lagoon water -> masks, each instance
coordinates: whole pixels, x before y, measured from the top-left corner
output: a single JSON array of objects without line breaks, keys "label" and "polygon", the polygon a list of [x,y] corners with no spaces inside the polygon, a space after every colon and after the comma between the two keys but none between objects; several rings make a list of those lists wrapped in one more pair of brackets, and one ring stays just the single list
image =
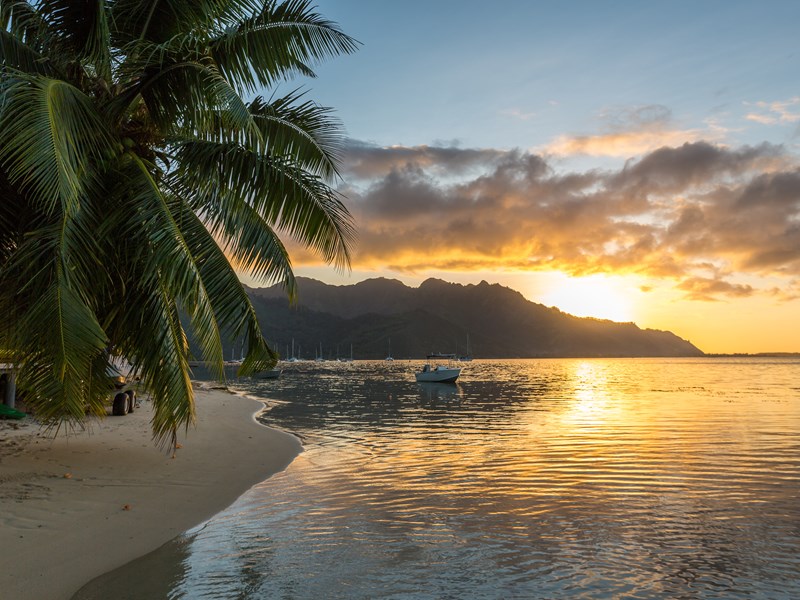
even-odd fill
[{"label": "lagoon water", "polygon": [[277,380],[234,382],[232,387],[270,402],[262,422],[301,435],[306,449],[284,472],[253,488],[226,511],[157,551],[88,584],[75,598],[404,599],[429,598],[800,598],[800,359],[702,359],[483,360],[467,363],[458,384],[416,384],[412,373],[420,362],[295,363]]}]

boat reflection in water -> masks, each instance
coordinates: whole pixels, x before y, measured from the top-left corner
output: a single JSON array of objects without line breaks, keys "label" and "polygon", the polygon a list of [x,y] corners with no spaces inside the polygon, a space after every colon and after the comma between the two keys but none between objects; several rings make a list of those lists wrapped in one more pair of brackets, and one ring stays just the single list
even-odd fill
[{"label": "boat reflection in water", "polygon": [[462,387],[456,383],[419,382],[417,386],[419,393],[421,407],[435,408],[438,406],[448,407],[452,404],[461,402],[463,391]]}]

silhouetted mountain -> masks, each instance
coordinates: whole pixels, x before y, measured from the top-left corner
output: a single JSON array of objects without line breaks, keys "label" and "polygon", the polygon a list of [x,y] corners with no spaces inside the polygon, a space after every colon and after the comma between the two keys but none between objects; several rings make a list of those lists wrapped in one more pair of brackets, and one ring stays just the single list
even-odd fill
[{"label": "silhouetted mountain", "polygon": [[480,358],[572,357],[697,356],[704,354],[690,343],[667,331],[643,330],[634,324],[589,318],[579,318],[525,299],[520,293],[497,284],[460,285],[429,278],[418,288],[411,288],[396,280],[373,279],[346,286],[332,286],[309,278],[298,278],[298,305],[290,307],[281,287],[248,289],[266,337],[285,356],[294,338],[296,355],[311,359],[319,353],[321,344],[325,358],[349,356],[352,344],[354,358],[384,358],[390,351],[396,358],[420,358],[431,352],[466,353],[468,337],[472,356]]}]

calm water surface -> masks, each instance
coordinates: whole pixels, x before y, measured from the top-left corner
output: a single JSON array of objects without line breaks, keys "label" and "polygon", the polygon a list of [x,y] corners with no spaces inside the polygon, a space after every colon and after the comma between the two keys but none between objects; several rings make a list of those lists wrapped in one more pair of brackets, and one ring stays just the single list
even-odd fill
[{"label": "calm water surface", "polygon": [[276,381],[236,381],[233,387],[270,402],[262,422],[301,435],[306,451],[284,472],[255,487],[223,513],[161,549],[89,584],[76,598],[500,598],[799,598],[800,584],[800,361],[789,359],[600,359],[574,360],[476,361],[465,365],[459,384],[416,384],[412,374],[419,362],[296,363]]}]

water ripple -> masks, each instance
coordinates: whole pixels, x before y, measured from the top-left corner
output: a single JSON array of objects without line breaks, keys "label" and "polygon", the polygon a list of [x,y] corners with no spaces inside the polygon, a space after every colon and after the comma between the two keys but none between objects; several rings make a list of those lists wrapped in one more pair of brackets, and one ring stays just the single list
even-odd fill
[{"label": "water ripple", "polygon": [[[458,385],[420,385],[412,380],[413,363],[297,364],[286,370],[279,381],[237,381],[242,392],[273,400],[263,422],[298,433],[306,441],[306,450],[287,470],[255,488],[209,523],[144,560],[170,563],[179,573],[164,584],[169,598],[787,598],[800,597],[800,423],[799,362],[795,360],[646,359],[625,360],[476,361],[466,366]],[[97,594],[121,591],[112,574],[94,584]],[[152,566],[137,564],[128,568],[152,571]]]}]

